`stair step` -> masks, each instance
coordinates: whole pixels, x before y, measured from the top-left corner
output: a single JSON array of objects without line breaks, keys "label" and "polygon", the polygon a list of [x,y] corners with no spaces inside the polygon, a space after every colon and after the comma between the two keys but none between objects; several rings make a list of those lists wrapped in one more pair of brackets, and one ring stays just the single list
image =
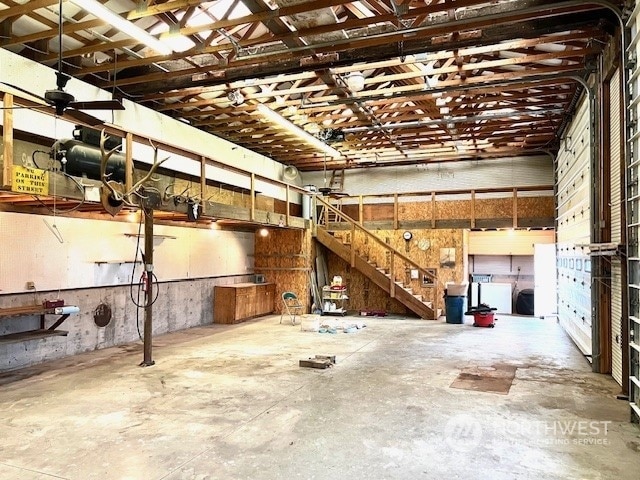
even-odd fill
[{"label": "stair step", "polygon": [[422,302],[423,300],[423,296],[420,294],[414,294],[413,297]]}]

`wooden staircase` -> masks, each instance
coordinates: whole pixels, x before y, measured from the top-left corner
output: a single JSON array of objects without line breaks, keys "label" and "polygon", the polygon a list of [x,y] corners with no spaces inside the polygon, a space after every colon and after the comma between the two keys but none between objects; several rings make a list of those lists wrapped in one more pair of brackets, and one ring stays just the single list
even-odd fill
[{"label": "wooden staircase", "polygon": [[[355,268],[379,287],[401,303],[408,309],[424,319],[437,319],[440,312],[433,306],[432,302],[424,301],[422,295],[414,294],[410,287],[406,287],[395,279],[390,272],[394,271],[394,265],[397,260],[403,261],[412,268],[417,269],[421,275],[427,275],[433,278],[432,274],[367,230],[352,219],[320,198],[325,209],[329,210],[331,214],[339,217],[351,225],[351,239],[354,240],[357,231],[361,234],[367,235],[388,252],[390,264],[389,270],[380,267],[357,254],[353,246],[353,242],[349,244],[344,243],[333,235],[323,225],[316,225],[314,233],[317,241]],[[434,300],[438,295],[437,286],[434,290]],[[438,283],[434,280],[435,286]]]}]

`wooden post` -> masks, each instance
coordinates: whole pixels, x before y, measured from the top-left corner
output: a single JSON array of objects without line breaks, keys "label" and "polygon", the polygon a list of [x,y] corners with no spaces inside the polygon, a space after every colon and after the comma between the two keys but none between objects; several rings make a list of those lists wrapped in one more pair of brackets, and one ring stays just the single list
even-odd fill
[{"label": "wooden post", "polygon": [[356,257],[355,252],[355,232],[356,234],[355,224],[351,223],[351,232],[350,253],[350,261],[351,267],[355,267],[355,261]]},{"label": "wooden post", "polygon": [[435,192],[432,192],[431,197],[432,217],[432,228],[436,229],[436,196]]},{"label": "wooden post", "polygon": [[143,361],[139,366],[151,366],[155,364],[152,358],[152,338],[153,316],[153,302],[154,298],[153,287],[153,239],[154,223],[153,208],[143,209],[144,215],[144,267],[146,274],[146,300],[144,312],[144,333],[143,337],[144,349],[144,356]]},{"label": "wooden post", "polygon": [[290,186],[288,183],[286,186],[286,226],[290,226]]},{"label": "wooden post", "polygon": [[398,194],[394,192],[394,208],[393,229],[397,230],[399,225],[398,224]]},{"label": "wooden post", "polygon": [[329,201],[327,201],[324,207],[324,221],[325,227],[328,231],[329,229]]},{"label": "wooden post", "polygon": [[3,97],[4,102],[3,119],[3,162],[2,185],[9,188],[12,184],[13,149],[13,95],[5,93]]},{"label": "wooden post", "polygon": [[131,191],[133,184],[133,172],[134,170],[132,154],[133,144],[133,133],[127,133],[125,137],[125,191]]},{"label": "wooden post", "polygon": [[362,224],[363,226],[363,220],[364,222],[363,215],[363,196],[361,195],[359,195],[359,209],[358,216],[359,214],[358,220],[361,226]]},{"label": "wooden post", "polygon": [[250,220],[253,221],[255,220],[255,173],[251,173],[250,181],[251,181],[250,187],[251,193],[251,201],[250,216]]},{"label": "wooden post", "polygon": [[475,217],[475,190],[471,190],[471,206],[470,210],[471,216],[470,222],[471,224],[471,228],[475,228],[476,224]]},{"label": "wooden post", "polygon": [[395,263],[395,253],[392,249],[390,252],[390,296],[391,298],[395,298],[395,286],[396,288],[394,271]]},{"label": "wooden post", "polygon": [[517,194],[517,188],[513,188],[513,229],[517,228],[518,224],[518,215]]},{"label": "wooden post", "polygon": [[201,213],[204,215],[206,212],[206,198],[205,200],[206,192],[206,157],[202,156],[200,158],[200,187],[201,209]]}]

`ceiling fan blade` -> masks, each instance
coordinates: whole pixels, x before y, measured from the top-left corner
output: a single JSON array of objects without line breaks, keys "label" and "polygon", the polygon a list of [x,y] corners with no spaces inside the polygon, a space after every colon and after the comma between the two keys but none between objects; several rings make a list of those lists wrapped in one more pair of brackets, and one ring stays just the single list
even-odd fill
[{"label": "ceiling fan blade", "polygon": [[96,126],[100,125],[104,123],[104,121],[98,118],[84,112],[71,108],[67,108],[64,112],[66,116],[72,117],[71,118],[89,126]]},{"label": "ceiling fan blade", "polygon": [[125,108],[120,100],[115,99],[113,100],[81,101],[74,101],[69,104],[69,107],[76,109],[87,110],[124,110]]},{"label": "ceiling fan blade", "polygon": [[0,82],[0,83],[9,87],[16,90],[26,94],[33,98],[38,100],[46,105],[50,105],[50,102],[48,101],[44,98],[27,90],[15,85],[5,82]]},{"label": "ceiling fan blade", "polygon": [[11,107],[0,107],[0,110],[8,110],[27,109],[35,109],[39,107],[45,108],[44,107],[46,106],[42,106],[39,104],[35,104],[34,106],[20,105],[15,105]]}]

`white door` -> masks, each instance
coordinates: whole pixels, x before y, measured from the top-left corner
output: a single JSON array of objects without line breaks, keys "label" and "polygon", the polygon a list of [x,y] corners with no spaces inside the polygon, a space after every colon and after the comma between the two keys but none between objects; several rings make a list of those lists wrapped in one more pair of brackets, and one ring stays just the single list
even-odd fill
[{"label": "white door", "polygon": [[541,318],[550,315],[557,315],[557,293],[556,270],[556,244],[534,244],[534,316]]}]

